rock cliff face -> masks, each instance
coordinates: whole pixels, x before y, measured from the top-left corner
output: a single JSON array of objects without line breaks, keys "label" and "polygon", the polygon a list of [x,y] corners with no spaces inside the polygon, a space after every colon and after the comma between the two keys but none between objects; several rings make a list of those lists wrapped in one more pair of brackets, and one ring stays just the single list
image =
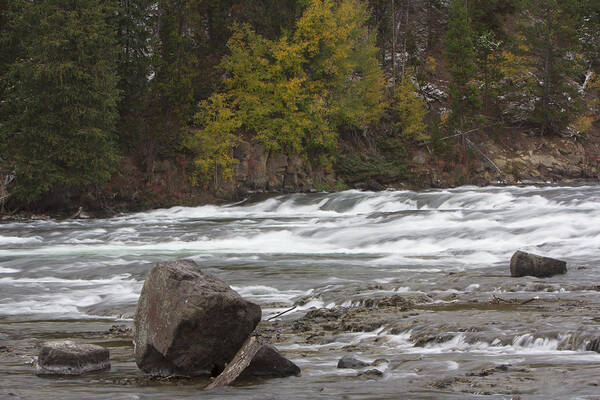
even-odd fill
[{"label": "rock cliff face", "polygon": [[226,190],[244,193],[256,191],[275,192],[302,192],[312,190],[315,185],[330,184],[335,181],[333,172],[328,172],[320,167],[312,167],[310,163],[297,155],[288,155],[277,152],[269,152],[260,144],[248,142],[240,142],[234,153],[234,157],[239,161],[234,182],[227,185]]},{"label": "rock cliff face", "polygon": [[470,156],[461,163],[457,157],[439,157],[422,149],[414,149],[408,154],[410,175],[417,188],[440,187],[451,187],[469,184],[482,185],[509,184],[571,184],[581,182],[593,182],[600,179],[600,129],[582,138],[540,137],[523,131],[505,132],[498,134],[472,135],[473,146],[469,147]]}]

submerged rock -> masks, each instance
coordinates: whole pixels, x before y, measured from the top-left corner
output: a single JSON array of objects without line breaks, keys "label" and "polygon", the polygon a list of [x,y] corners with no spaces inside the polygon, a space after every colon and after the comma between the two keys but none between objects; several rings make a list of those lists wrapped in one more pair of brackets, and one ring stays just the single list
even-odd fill
[{"label": "submerged rock", "polygon": [[344,356],[338,361],[337,368],[342,369],[357,369],[364,368],[371,365],[369,363],[359,360],[351,356]]},{"label": "submerged rock", "polygon": [[77,344],[68,340],[44,343],[39,354],[37,367],[36,371],[37,375],[80,375],[89,372],[110,369],[109,354],[109,350],[100,346],[88,344]]},{"label": "submerged rock", "polygon": [[177,374],[193,376],[202,375],[216,375],[224,369],[226,363],[231,361],[261,319],[261,310],[259,306],[245,300],[221,280],[201,272],[193,261],[179,260],[159,263],[150,271],[142,289],[134,322],[134,335],[135,357],[138,367],[144,371],[156,375],[168,375]]},{"label": "submerged rock", "polygon": [[510,263],[510,270],[513,277],[533,276],[542,278],[545,277],[550,277],[559,274],[565,274],[567,270],[565,261],[555,259],[536,255],[520,251],[517,251],[512,257]]}]

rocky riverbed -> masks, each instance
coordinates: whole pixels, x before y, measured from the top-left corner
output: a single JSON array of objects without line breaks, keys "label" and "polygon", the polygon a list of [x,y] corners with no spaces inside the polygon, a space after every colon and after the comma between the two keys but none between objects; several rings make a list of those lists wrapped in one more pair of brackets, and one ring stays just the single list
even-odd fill
[{"label": "rocky riverbed", "polygon": [[[487,396],[491,398],[570,398],[570,391],[577,390],[577,398],[598,398],[600,365],[599,342],[600,285],[576,283],[553,283],[531,278],[521,278],[516,282],[509,279],[507,287],[495,287],[492,295],[484,291],[450,295],[433,290],[428,293],[385,294],[394,292],[394,285],[380,285],[342,294],[355,300],[349,307],[315,308],[298,315],[282,316],[274,320],[260,322],[259,332],[278,346],[284,354],[303,367],[303,377],[271,381],[255,379],[240,381],[235,388],[207,393],[208,398],[230,393],[243,397],[257,391],[269,393],[277,388],[299,385],[310,389],[311,393],[296,393],[297,398],[308,398],[320,392],[324,397],[343,393],[345,387],[358,388],[367,385],[376,397],[390,398],[394,392],[410,394],[411,398],[465,398]],[[207,378],[151,377],[136,369],[133,354],[131,323],[113,325],[108,321],[72,321],[59,328],[56,322],[47,321],[43,323],[0,324],[5,333],[14,338],[0,349],[0,363],[12,381],[21,384],[13,389],[3,387],[1,394],[17,398],[50,397],[52,393],[60,393],[61,397],[74,398],[72,391],[94,397],[101,392],[117,394],[127,399],[126,393],[166,393],[183,398],[207,385]],[[71,378],[38,378],[34,376],[34,357],[42,340],[66,337],[101,345],[111,349],[112,371]],[[350,355],[370,364],[362,368],[337,369],[337,361],[345,355]],[[480,287],[493,282],[494,278],[479,277]],[[33,337],[22,337],[33,324],[39,328],[30,332]],[[458,278],[450,274],[443,281],[450,284]],[[43,324],[52,331],[42,331]]]},{"label": "rocky riverbed", "polygon": [[[125,399],[194,399],[209,382],[207,378],[148,377],[134,363],[131,326],[145,274],[156,261],[178,258],[193,258],[202,269],[226,281],[244,297],[260,305],[264,314],[258,331],[302,369],[302,376],[271,380],[253,379],[239,382],[236,386],[202,393],[202,398],[286,398],[417,399],[549,399],[599,399],[600,367],[600,271],[597,258],[600,239],[600,188],[593,187],[549,188],[464,188],[446,191],[369,193],[365,192],[284,196],[260,202],[222,207],[178,208],[101,220],[12,223],[0,226],[0,383],[0,398]],[[52,339],[67,339],[109,347],[111,370],[68,378],[35,376],[34,362],[42,342]],[[510,277],[509,258],[518,249],[567,260],[568,273],[547,278]],[[360,368],[337,368],[338,360],[347,355],[369,364]]]}]

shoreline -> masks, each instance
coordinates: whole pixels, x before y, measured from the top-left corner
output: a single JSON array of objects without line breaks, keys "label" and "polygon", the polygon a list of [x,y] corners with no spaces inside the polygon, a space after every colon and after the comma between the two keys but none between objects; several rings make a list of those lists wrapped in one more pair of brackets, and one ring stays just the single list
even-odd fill
[{"label": "shoreline", "polygon": [[96,219],[110,219],[121,215],[146,212],[177,207],[200,207],[208,205],[231,205],[239,203],[257,202],[283,195],[329,193],[337,193],[349,190],[357,190],[363,192],[371,192],[375,193],[387,191],[408,191],[419,192],[433,190],[440,190],[457,189],[463,187],[488,188],[495,188],[526,187],[530,186],[539,187],[582,187],[600,185],[600,181],[591,179],[574,180],[570,179],[561,181],[525,181],[512,183],[500,182],[481,185],[470,184],[455,186],[431,187],[408,187],[404,185],[391,185],[378,190],[372,190],[360,188],[350,188],[343,190],[320,191],[316,190],[288,192],[284,191],[258,191],[239,194],[240,199],[227,199],[223,198],[212,201],[200,202],[194,205],[183,203],[160,207],[123,209],[119,211],[111,212],[107,210],[93,210],[89,211],[84,209],[73,211],[64,211],[45,213],[29,211],[19,212],[12,215],[0,214],[0,225],[4,223],[27,222],[45,220],[62,221]]}]

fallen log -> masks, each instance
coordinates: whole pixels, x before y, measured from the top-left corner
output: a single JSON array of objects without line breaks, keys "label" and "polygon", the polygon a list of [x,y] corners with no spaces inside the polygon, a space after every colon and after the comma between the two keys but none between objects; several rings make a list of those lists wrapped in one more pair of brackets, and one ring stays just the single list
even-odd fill
[{"label": "fallen log", "polygon": [[235,356],[222,373],[215,378],[205,389],[213,389],[231,385],[243,372],[250,364],[257,353],[264,344],[261,339],[255,336],[250,336],[246,341]]},{"label": "fallen log", "polygon": [[231,385],[239,378],[257,377],[260,378],[280,378],[300,375],[301,371],[298,366],[280,354],[276,348],[268,343],[262,338],[255,336],[251,336],[246,341],[232,360],[226,367],[224,371],[209,384],[205,389],[213,389]]}]

